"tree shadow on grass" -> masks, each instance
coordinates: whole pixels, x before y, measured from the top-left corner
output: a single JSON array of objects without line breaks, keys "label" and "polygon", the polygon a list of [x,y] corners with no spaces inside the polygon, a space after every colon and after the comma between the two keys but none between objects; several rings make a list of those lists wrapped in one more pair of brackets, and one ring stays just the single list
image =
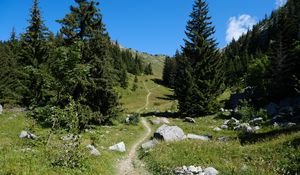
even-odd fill
[{"label": "tree shadow on grass", "polygon": [[141,116],[144,117],[154,116],[159,117],[174,118],[179,118],[179,114],[175,112],[149,112],[145,113],[142,113]]},{"label": "tree shadow on grass", "polygon": [[157,97],[157,99],[166,100],[171,101],[176,100],[175,96],[173,95],[165,95],[162,97]]},{"label": "tree shadow on grass", "polygon": [[[242,133],[239,135],[239,139],[242,145],[249,144],[255,144],[255,143],[267,140],[271,140],[281,135],[286,134],[291,134],[295,132],[299,132],[300,130],[300,125],[299,125],[292,127],[288,128],[284,128],[273,130],[268,132],[260,133]],[[298,144],[300,139],[298,140],[296,140],[296,141]]]}]

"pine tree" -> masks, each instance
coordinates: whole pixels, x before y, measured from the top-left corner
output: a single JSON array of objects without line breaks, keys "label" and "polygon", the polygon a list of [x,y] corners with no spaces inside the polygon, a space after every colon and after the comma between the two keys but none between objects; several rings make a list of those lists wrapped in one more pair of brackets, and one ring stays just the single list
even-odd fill
[{"label": "pine tree", "polygon": [[98,123],[106,122],[111,118],[116,116],[119,106],[118,97],[113,88],[117,79],[116,74],[112,65],[112,59],[110,56],[109,51],[111,42],[102,20],[102,16],[99,9],[96,6],[100,4],[94,1],[82,0],[75,0],[78,6],[71,6],[71,12],[66,15],[64,19],[57,21],[62,24],[61,33],[64,35],[65,43],[70,46],[75,45],[79,42],[81,43],[80,48],[81,60],[80,65],[88,65],[86,80],[82,83],[78,82],[72,92],[72,96],[75,101],[80,101],[80,103],[89,107],[93,112],[100,113],[97,121]]},{"label": "pine tree", "polygon": [[[214,112],[216,108],[216,103],[215,99],[222,89],[221,90],[221,86],[223,81],[223,72],[221,68],[223,59],[222,58],[216,47],[217,45],[216,41],[212,36],[215,31],[212,25],[211,18],[208,14],[208,7],[207,3],[203,0],[196,0],[194,5],[193,10],[190,16],[191,18],[187,25],[186,32],[187,39],[185,39],[185,45],[183,48],[183,55],[187,58],[192,69],[190,73],[193,78],[190,78],[192,82],[184,85],[184,86],[191,85],[191,87],[185,88],[188,92],[183,93],[185,94],[187,93],[186,101],[194,101],[188,108],[184,108],[180,106],[181,113],[186,114],[193,116],[198,116],[203,115],[210,114]],[[184,107],[185,100],[179,103]]]},{"label": "pine tree", "polygon": [[144,72],[146,76],[147,75],[153,75],[152,65],[150,62],[145,68]]},{"label": "pine tree", "polygon": [[44,24],[42,19],[40,10],[38,6],[39,0],[34,0],[33,6],[31,10],[31,18],[29,21],[29,25],[26,32],[22,37],[21,46],[22,50],[21,50],[19,62],[24,68],[23,80],[22,83],[24,87],[26,87],[23,95],[24,97],[23,101],[25,105],[42,105],[45,101],[45,89],[47,85],[46,78],[48,74],[45,70],[46,70],[44,62],[47,62],[48,56],[48,52],[47,39],[48,31]]}]

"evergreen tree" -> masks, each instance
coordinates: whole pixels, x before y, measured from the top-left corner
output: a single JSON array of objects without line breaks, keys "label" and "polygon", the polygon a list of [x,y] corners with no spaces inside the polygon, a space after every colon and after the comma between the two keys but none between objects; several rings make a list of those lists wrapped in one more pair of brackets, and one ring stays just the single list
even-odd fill
[{"label": "evergreen tree", "polygon": [[149,63],[145,68],[144,72],[145,72],[146,75],[153,75],[153,72],[151,63]]},{"label": "evergreen tree", "polygon": [[[206,2],[202,0],[196,0],[194,5],[193,10],[190,16],[191,18],[187,25],[186,33],[187,39],[185,39],[185,45],[183,48],[183,55],[188,58],[189,63],[192,69],[192,72],[189,71],[193,78],[191,78],[193,82],[184,85],[184,86],[191,85],[191,87],[185,88],[188,92],[184,92],[188,95],[186,98],[187,103],[191,103],[187,101],[193,101],[193,105],[184,105],[185,101],[180,102],[180,109],[181,113],[186,114],[193,116],[198,116],[203,115],[210,114],[215,111],[216,107],[216,103],[215,98],[220,94],[223,76],[223,73],[221,68],[222,64],[222,58],[220,54],[216,48],[217,44],[215,40],[212,36],[215,33],[213,25],[212,27],[211,17],[208,16],[208,6]],[[181,88],[182,84],[175,88]],[[182,81],[181,79],[176,81]]]},{"label": "evergreen tree", "polygon": [[[168,57],[166,57],[166,58],[163,71],[163,80],[165,85],[169,87],[173,88],[175,87],[174,83],[176,79],[176,59]],[[176,53],[177,57],[179,55],[178,50]]]},{"label": "evergreen tree", "polygon": [[25,105],[41,105],[45,103],[45,98],[47,86],[46,78],[48,74],[46,71],[48,66],[43,63],[47,62],[48,56],[48,52],[47,39],[48,31],[44,24],[42,19],[40,10],[38,6],[38,0],[34,0],[33,6],[31,10],[31,18],[29,21],[29,25],[26,32],[22,37],[21,46],[22,49],[20,55],[19,63],[24,67],[24,71],[22,84],[25,87],[23,97],[24,97],[23,101]]},{"label": "evergreen tree", "polygon": [[99,113],[97,121],[99,123],[106,122],[111,118],[116,116],[119,106],[118,97],[113,88],[116,81],[116,74],[114,71],[112,64],[112,59],[109,54],[110,44],[110,39],[102,22],[102,16],[99,9],[96,6],[100,4],[94,1],[82,0],[75,0],[78,6],[71,6],[71,12],[63,19],[57,21],[62,24],[61,33],[64,35],[65,43],[70,46],[75,45],[80,41],[80,52],[81,56],[80,64],[87,68],[83,70],[89,73],[84,77],[84,81],[79,81],[71,92],[72,96],[75,101],[80,101],[80,103],[89,107],[94,113]]}]

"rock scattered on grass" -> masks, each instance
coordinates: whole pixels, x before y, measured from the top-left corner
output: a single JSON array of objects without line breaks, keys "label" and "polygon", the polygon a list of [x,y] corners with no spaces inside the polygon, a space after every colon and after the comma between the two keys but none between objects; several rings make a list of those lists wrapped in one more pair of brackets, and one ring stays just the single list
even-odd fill
[{"label": "rock scattered on grass", "polygon": [[33,140],[37,138],[37,136],[31,133],[26,131],[22,131],[19,136],[19,138],[24,139],[25,138],[29,139],[33,139]]},{"label": "rock scattered on grass", "polygon": [[109,150],[113,151],[124,152],[126,151],[126,147],[124,143],[125,142],[121,142],[119,143],[109,147]]},{"label": "rock scattered on grass", "polygon": [[203,135],[205,136],[201,135],[189,134],[187,134],[187,139],[198,140],[207,141],[211,140],[211,136],[209,136]]},{"label": "rock scattered on grass", "polygon": [[193,118],[189,117],[185,117],[184,121],[187,122],[192,123],[196,123],[196,122]]},{"label": "rock scattered on grass", "polygon": [[212,130],[218,132],[222,131],[222,129],[218,127],[216,127]]},{"label": "rock scattered on grass", "polygon": [[142,149],[149,149],[153,148],[157,143],[158,145],[158,141],[154,139],[152,140],[151,140],[141,145]]},{"label": "rock scattered on grass", "polygon": [[201,166],[185,166],[181,167],[175,168],[173,172],[177,175],[218,175],[219,173],[215,168],[211,167],[206,168],[203,170]]},{"label": "rock scattered on grass", "polygon": [[169,126],[165,124],[158,128],[154,134],[154,138],[158,140],[162,140],[167,142],[172,141],[178,141],[183,140],[185,139],[185,135],[182,129],[177,126]]},{"label": "rock scattered on grass", "polygon": [[85,146],[90,150],[91,155],[98,156],[100,156],[101,155],[99,151],[92,145],[88,144],[90,145]]}]

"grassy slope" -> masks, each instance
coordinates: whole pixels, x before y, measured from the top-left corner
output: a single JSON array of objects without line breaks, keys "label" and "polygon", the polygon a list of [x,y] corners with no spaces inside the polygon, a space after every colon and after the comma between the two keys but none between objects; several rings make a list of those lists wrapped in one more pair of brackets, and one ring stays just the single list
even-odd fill
[{"label": "grassy slope", "polygon": [[[149,167],[154,174],[171,174],[171,170],[177,167],[184,166],[195,165],[205,167],[213,166],[221,172],[221,174],[229,174],[269,175],[278,174],[282,174],[289,171],[291,175],[300,171],[300,126],[288,129],[282,129],[264,128],[256,134],[251,136],[251,138],[257,138],[255,142],[242,145],[240,142],[241,137],[240,133],[233,131],[225,131],[217,132],[213,131],[213,128],[221,125],[225,121],[214,116],[205,117],[196,119],[196,124],[190,124],[178,119],[169,119],[171,123],[170,125],[176,125],[182,128],[186,134],[191,133],[202,135],[208,134],[213,136],[213,141],[206,142],[191,140],[179,142],[167,143],[161,143],[152,150],[145,152],[141,151],[140,157],[145,161],[146,161]],[[221,136],[226,136],[231,138],[231,141],[227,142],[218,142],[216,139]],[[159,126],[153,126],[154,129]]]}]

